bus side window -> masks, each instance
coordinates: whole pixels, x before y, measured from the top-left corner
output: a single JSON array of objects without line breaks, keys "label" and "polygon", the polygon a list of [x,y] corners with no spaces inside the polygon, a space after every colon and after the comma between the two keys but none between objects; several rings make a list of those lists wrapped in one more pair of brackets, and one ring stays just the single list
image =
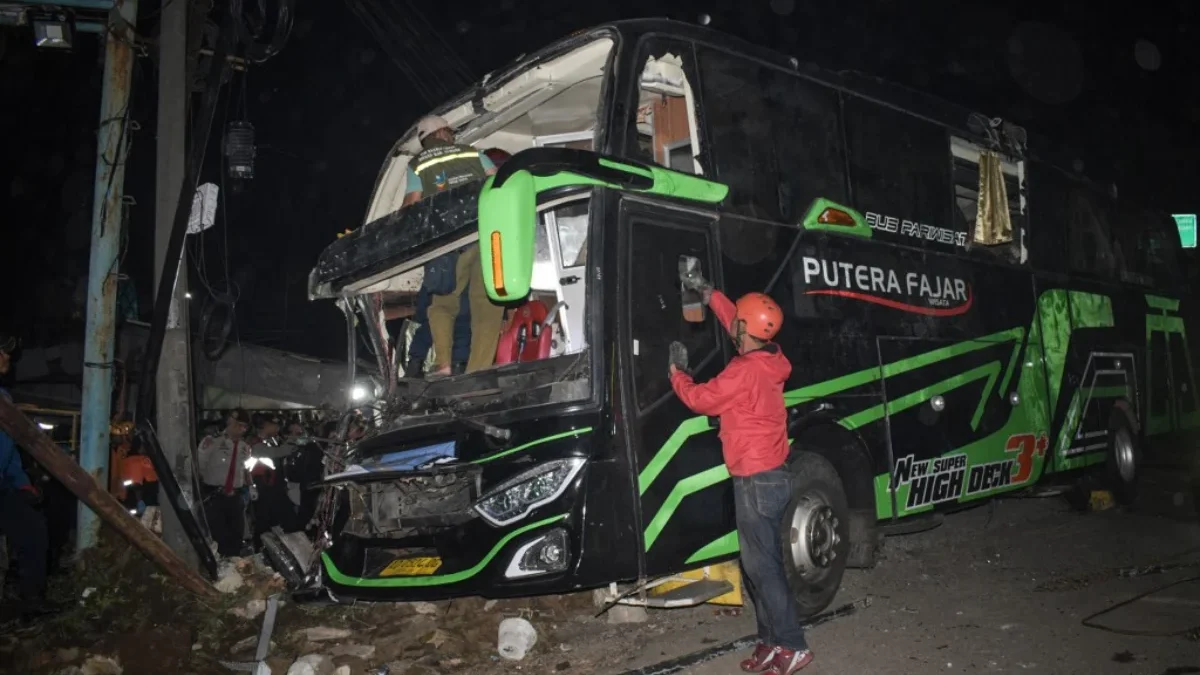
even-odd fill
[{"label": "bus side window", "polygon": [[626,156],[686,173],[704,174],[699,158],[701,149],[699,145],[700,132],[697,119],[693,50],[688,43],[670,40],[649,39],[639,51],[638,63],[643,67],[640,76],[631,138]]},{"label": "bus side window", "polygon": [[1114,239],[1110,214],[1112,203],[1101,194],[1085,185],[1077,184],[1058,198],[1066,200],[1067,247],[1070,271],[1077,273],[1110,280],[1120,280],[1124,269],[1124,252]]},{"label": "bus side window", "polygon": [[1138,254],[1141,258],[1147,274],[1152,278],[1155,285],[1162,288],[1173,288],[1183,283],[1180,274],[1180,261],[1182,249],[1177,226],[1173,218],[1160,213],[1142,211],[1143,228],[1139,230]]},{"label": "bus side window", "polygon": [[972,247],[1011,255],[1013,260],[1022,262],[1027,258],[1023,253],[1027,243],[1020,238],[1024,229],[1026,209],[1025,161],[996,153],[990,165],[992,171],[999,167],[1008,218],[994,217],[982,223],[979,217],[981,188],[991,185],[989,198],[999,200],[1001,182],[997,182],[995,174],[985,174],[983,165],[985,149],[975,143],[956,137],[951,137],[950,143],[954,188],[956,229],[966,233]]},{"label": "bus side window", "polygon": [[630,326],[633,348],[634,381],[638,407],[643,410],[671,392],[668,376],[669,346],[673,341],[680,341],[687,347],[690,365],[697,366],[718,348],[715,320],[709,319],[701,323],[688,323],[683,317],[678,266],[680,255],[694,256],[701,261],[706,274],[713,275],[716,269],[713,262],[711,240],[706,230],[692,227],[679,227],[635,219],[631,226],[629,260]]},{"label": "bus side window", "polygon": [[772,66],[711,49],[698,47],[703,109],[717,179],[731,187],[728,203],[735,212],[766,220],[797,223],[813,200],[820,197],[843,203],[846,197],[845,152],[840,125],[837,92]]}]

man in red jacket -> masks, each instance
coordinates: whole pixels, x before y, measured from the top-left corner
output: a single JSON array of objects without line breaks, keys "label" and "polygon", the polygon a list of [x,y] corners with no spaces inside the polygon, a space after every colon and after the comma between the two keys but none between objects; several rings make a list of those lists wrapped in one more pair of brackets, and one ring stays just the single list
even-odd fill
[{"label": "man in red jacket", "polygon": [[736,344],[737,354],[720,374],[703,384],[696,384],[686,372],[686,350],[679,342],[671,345],[670,383],[681,402],[698,414],[719,416],[723,458],[733,479],[736,519],[744,580],[754,605],[759,640],[752,655],[739,664],[744,672],[765,672],[769,675],[791,675],[808,665],[814,657],[807,644],[783,564],[780,534],[784,514],[792,496],[792,478],[786,466],[789,449],[783,386],[791,372],[791,365],[777,344],[770,341],[782,327],[782,310],[768,295],[750,292],[735,303],[699,277],[684,277],[684,285],[698,292]]}]

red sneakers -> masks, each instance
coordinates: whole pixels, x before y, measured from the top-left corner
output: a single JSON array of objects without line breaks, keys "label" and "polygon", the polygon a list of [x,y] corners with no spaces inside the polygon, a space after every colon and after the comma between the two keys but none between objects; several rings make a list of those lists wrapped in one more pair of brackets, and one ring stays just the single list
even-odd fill
[{"label": "red sneakers", "polygon": [[768,675],[791,675],[799,671],[811,663],[813,659],[813,653],[808,649],[796,651],[780,648],[776,648],[773,658],[768,669],[764,672]]},{"label": "red sneakers", "polygon": [[769,647],[765,643],[760,642],[756,644],[753,654],[748,658],[740,662],[740,667],[743,672],[754,673],[759,673],[767,670],[772,665],[773,659],[780,648]]}]

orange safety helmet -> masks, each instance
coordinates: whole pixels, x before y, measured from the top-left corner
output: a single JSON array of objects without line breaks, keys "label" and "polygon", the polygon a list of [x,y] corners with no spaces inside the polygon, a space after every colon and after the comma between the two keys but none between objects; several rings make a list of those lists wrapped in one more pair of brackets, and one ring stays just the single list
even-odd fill
[{"label": "orange safety helmet", "polygon": [[782,310],[776,302],[766,294],[757,292],[752,292],[744,295],[736,301],[736,308],[735,321],[739,320],[743,322],[745,332],[752,337],[765,341],[771,340],[778,333],[782,326],[783,316]]}]

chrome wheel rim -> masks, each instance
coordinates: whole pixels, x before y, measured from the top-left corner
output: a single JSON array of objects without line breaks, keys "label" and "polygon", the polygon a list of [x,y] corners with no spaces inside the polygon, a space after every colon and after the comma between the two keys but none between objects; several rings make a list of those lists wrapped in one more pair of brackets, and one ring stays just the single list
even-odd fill
[{"label": "chrome wheel rim", "polygon": [[841,540],[837,532],[839,521],[832,509],[824,500],[814,496],[806,496],[800,500],[793,512],[790,524],[788,546],[794,565],[804,574],[828,568],[837,557],[836,549]]},{"label": "chrome wheel rim", "polygon": [[1116,431],[1113,440],[1114,457],[1118,473],[1123,483],[1132,483],[1136,474],[1136,466],[1133,439],[1127,430],[1122,428]]}]

